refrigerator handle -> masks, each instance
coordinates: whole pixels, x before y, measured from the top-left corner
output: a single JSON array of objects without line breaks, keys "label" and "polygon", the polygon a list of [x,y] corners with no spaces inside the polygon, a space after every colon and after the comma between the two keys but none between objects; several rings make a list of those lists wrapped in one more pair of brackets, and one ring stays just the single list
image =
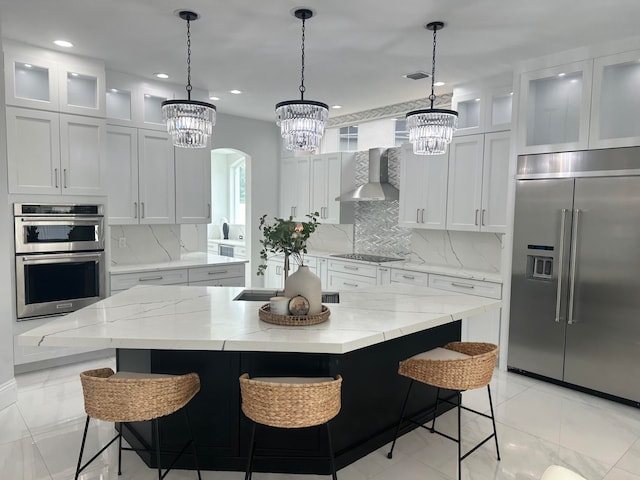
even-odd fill
[{"label": "refrigerator handle", "polygon": [[565,229],[567,209],[561,209],[561,219],[560,234],[559,245],[558,268],[558,279],[557,292],[556,307],[555,322],[559,324],[560,320],[562,285],[562,276],[564,260]]},{"label": "refrigerator handle", "polygon": [[580,209],[575,209],[574,213],[573,222],[572,236],[571,259],[570,271],[569,276],[570,276],[569,293],[569,305],[568,324],[574,324],[576,321],[573,316],[574,304],[575,280],[578,237],[579,216],[581,211]]}]

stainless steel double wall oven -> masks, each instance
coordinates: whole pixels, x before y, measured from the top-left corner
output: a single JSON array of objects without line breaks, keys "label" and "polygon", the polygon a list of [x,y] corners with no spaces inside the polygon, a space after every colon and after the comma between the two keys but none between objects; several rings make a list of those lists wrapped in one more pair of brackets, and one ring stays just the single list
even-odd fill
[{"label": "stainless steel double wall oven", "polygon": [[34,317],[67,313],[95,302],[105,297],[106,270],[104,247],[104,207],[99,205],[41,204],[15,203],[14,210],[16,289],[16,309],[18,320],[24,320]]}]

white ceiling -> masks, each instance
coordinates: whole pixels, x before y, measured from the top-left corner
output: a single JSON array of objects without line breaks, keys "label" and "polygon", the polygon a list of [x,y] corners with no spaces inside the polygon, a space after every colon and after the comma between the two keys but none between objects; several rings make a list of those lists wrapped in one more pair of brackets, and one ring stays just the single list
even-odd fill
[{"label": "white ceiling", "polygon": [[[431,68],[432,33],[424,29],[425,23],[442,19],[448,26],[438,34],[436,79],[448,83],[435,93],[451,92],[452,86],[510,71],[515,62],[580,47],[638,35],[639,0],[216,0],[0,0],[0,25],[4,37],[46,48],[62,50],[51,42],[61,38],[74,42],[75,48],[63,51],[105,60],[107,68],[150,78],[153,72],[168,72],[173,83],[186,84],[186,23],[174,15],[175,10],[192,9],[202,16],[192,24],[192,84],[221,98],[214,102],[222,113],[272,120],[276,102],[299,98],[301,22],[290,14],[297,7],[310,7],[317,15],[306,23],[306,99],[345,106],[330,113],[335,116],[427,97],[430,84],[428,80],[412,81],[401,75]],[[230,95],[229,89],[242,89],[243,95]]]}]

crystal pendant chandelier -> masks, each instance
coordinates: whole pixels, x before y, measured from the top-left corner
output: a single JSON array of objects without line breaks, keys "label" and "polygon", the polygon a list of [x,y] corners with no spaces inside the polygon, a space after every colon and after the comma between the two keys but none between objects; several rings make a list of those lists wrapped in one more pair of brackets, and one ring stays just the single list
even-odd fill
[{"label": "crystal pendant chandelier", "polygon": [[305,42],[305,21],[313,16],[313,12],[308,9],[297,9],[294,13],[295,17],[302,20],[302,43],[301,82],[299,89],[301,95],[300,100],[291,100],[278,103],[275,108],[277,125],[281,128],[281,134],[286,149],[294,151],[316,151],[319,147],[328,117],[328,105],[319,101],[304,100],[305,87],[304,82],[305,52],[304,48]]},{"label": "crystal pendant chandelier", "polygon": [[447,145],[451,142],[453,134],[457,127],[458,121],[458,113],[452,110],[444,109],[433,109],[434,103],[436,97],[434,93],[435,74],[436,32],[445,27],[443,22],[438,21],[427,24],[424,28],[433,31],[433,49],[431,83],[430,108],[411,111],[406,114],[407,126],[409,133],[409,139],[413,146],[413,152],[418,155],[434,155],[446,153]]},{"label": "crystal pendant chandelier", "polygon": [[209,103],[201,101],[191,100],[191,45],[190,22],[198,19],[198,14],[190,11],[179,11],[178,16],[187,22],[187,100],[167,100],[162,103],[162,110],[168,133],[172,136],[174,146],[185,148],[203,148],[207,146],[216,120],[216,107]]}]

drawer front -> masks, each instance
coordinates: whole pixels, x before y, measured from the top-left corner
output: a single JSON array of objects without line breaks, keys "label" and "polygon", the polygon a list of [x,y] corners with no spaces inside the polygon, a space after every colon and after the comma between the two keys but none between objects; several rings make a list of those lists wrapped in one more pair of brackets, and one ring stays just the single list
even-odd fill
[{"label": "drawer front", "polygon": [[231,278],[210,279],[201,281],[189,282],[189,286],[235,286],[244,287],[245,280],[244,277],[229,277]]},{"label": "drawer front", "polygon": [[429,274],[424,272],[418,272],[406,270],[398,269],[392,269],[391,276],[391,282],[398,283],[419,285],[422,286],[429,286]]},{"label": "drawer front", "polygon": [[111,291],[123,290],[138,285],[157,285],[186,284],[188,281],[188,276],[187,269],[178,269],[174,270],[163,270],[140,273],[110,274],[110,281]]},{"label": "drawer front", "polygon": [[194,282],[205,281],[213,279],[220,279],[236,277],[244,277],[245,268],[244,264],[237,265],[231,264],[233,265],[223,265],[204,267],[190,268],[188,272],[188,280],[190,284]]},{"label": "drawer front", "polygon": [[338,261],[330,259],[328,266],[329,271],[351,274],[368,277],[375,278],[377,277],[377,266],[360,263]]},{"label": "drawer front", "polygon": [[429,277],[429,286],[434,288],[462,293],[492,298],[497,299],[501,299],[501,293],[502,285],[497,283],[466,279],[440,275],[431,274]]},{"label": "drawer front", "polygon": [[328,288],[332,290],[337,289],[337,290],[352,289],[369,286],[375,286],[378,280],[374,278],[356,275],[352,275],[345,273],[338,273],[330,271],[328,275]]}]

